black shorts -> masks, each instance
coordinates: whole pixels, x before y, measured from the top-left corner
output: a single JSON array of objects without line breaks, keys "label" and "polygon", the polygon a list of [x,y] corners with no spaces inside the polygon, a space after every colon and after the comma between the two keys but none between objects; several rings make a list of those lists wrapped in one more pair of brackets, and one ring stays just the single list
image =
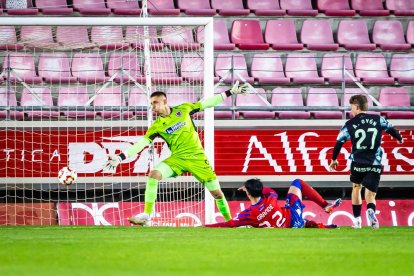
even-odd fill
[{"label": "black shorts", "polygon": [[356,163],[353,162],[351,165],[351,171],[350,180],[352,183],[359,184],[363,185],[363,186],[371,191],[376,193],[378,189],[380,178],[382,171],[382,166],[380,165],[371,165]]}]

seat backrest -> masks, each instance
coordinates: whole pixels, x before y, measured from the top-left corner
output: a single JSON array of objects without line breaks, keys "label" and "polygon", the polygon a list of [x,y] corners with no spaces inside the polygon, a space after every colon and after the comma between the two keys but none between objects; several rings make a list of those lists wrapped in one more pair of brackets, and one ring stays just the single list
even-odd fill
[{"label": "seat backrest", "polygon": [[9,57],[10,59],[10,66],[13,70],[19,77],[24,79],[24,78],[28,77],[28,78],[36,76],[35,63],[32,54],[26,53],[14,53],[3,58],[3,68],[7,68]]},{"label": "seat backrest", "polygon": [[130,9],[135,10],[140,8],[138,3],[140,2],[138,1],[128,1],[110,0],[106,0],[106,4],[108,8],[115,9]]},{"label": "seat backrest", "polygon": [[243,2],[243,0],[228,0],[224,1],[220,0],[211,0],[211,7],[215,9],[244,9]]},{"label": "seat backrest", "polygon": [[293,88],[285,88],[279,87],[272,90],[272,97],[271,102],[272,106],[304,106],[301,88],[297,87]]},{"label": "seat backrest", "polygon": [[216,76],[223,77],[232,69],[239,74],[244,77],[248,77],[247,66],[245,58],[243,54],[238,54],[234,53],[236,54],[218,54],[216,59],[215,70]]},{"label": "seat backrest", "polygon": [[358,10],[383,10],[384,8],[383,4],[383,0],[351,0],[351,5],[353,9]]},{"label": "seat backrest", "polygon": [[123,40],[123,34],[122,27],[120,26],[93,26],[91,30],[91,41],[100,44],[115,43],[122,42]]},{"label": "seat backrest", "polygon": [[202,79],[204,75],[204,60],[202,56],[200,54],[196,53],[188,53],[183,55],[181,63],[181,76],[185,78],[200,78]]},{"label": "seat backrest", "polygon": [[340,44],[370,44],[371,42],[369,36],[367,24],[365,20],[341,20],[338,26],[337,33],[337,39]]},{"label": "seat backrest", "polygon": [[311,20],[309,19],[304,21],[302,26],[301,33],[301,42],[307,44],[334,44],[333,36],[333,32],[329,20],[320,19],[318,20]]},{"label": "seat backrest", "polygon": [[[236,105],[239,106],[267,106],[267,105],[264,101],[264,99],[267,103],[267,96],[265,90],[262,88],[255,88],[257,92],[253,92],[246,95],[240,95],[240,94],[236,96]],[[257,95],[258,93],[261,97],[261,98]]]},{"label": "seat backrest", "polygon": [[[230,42],[229,33],[227,27],[226,21],[225,20],[221,20],[217,19],[219,20],[214,20],[214,43],[217,44],[229,44]],[[204,38],[203,41],[204,43]]]},{"label": "seat backrest", "polygon": [[414,1],[410,0],[386,0],[386,5],[387,9],[392,10],[414,10]]},{"label": "seat backrest", "polygon": [[167,26],[163,26],[161,30],[161,33],[162,41],[167,44],[176,45],[194,43],[195,41],[193,36],[192,29],[191,27],[185,27]]},{"label": "seat backrest", "polygon": [[101,58],[98,53],[75,53],[72,58],[72,75],[76,77],[104,77],[103,63]]},{"label": "seat backrest", "polygon": [[209,0],[178,0],[177,3],[178,8],[183,9],[211,9],[210,2]]},{"label": "seat backrest", "polygon": [[410,99],[408,89],[404,87],[385,87],[380,90],[379,101],[382,105],[387,106],[410,106]]},{"label": "seat backrest", "polygon": [[275,53],[264,53],[262,54],[255,54],[252,59],[251,72],[253,77],[285,77],[282,61],[280,55]]},{"label": "seat backrest", "polygon": [[128,106],[147,106],[149,105],[147,97],[146,92],[144,91],[140,88],[135,87],[130,90],[130,91],[128,99]]},{"label": "seat backrest", "polygon": [[[125,36],[127,41],[131,43],[144,42],[144,27],[142,26],[127,26],[126,28],[126,32]],[[159,43],[158,39],[157,30],[155,26],[148,26],[148,31],[150,39],[150,43]]]},{"label": "seat backrest", "polygon": [[[22,92],[21,101],[21,106],[53,106],[53,100],[51,94],[51,92],[49,88],[31,88],[30,92],[27,88],[23,88]],[[31,92],[35,93],[41,101],[39,102],[36,98]]]},{"label": "seat backrest", "polygon": [[73,0],[73,7],[79,9],[93,9],[97,8],[99,9],[104,8],[104,9],[106,8],[105,4],[105,0]]},{"label": "seat backrest", "polygon": [[261,1],[253,0],[247,0],[247,6],[249,9],[256,10],[260,9],[261,10],[278,10],[282,9],[280,7],[279,1],[269,0],[259,0]]},{"label": "seat backrest", "polygon": [[407,42],[411,44],[414,44],[414,20],[411,21],[410,20],[407,26],[406,35]]},{"label": "seat backrest", "polygon": [[[172,53],[167,53],[155,52],[151,54],[150,64],[151,68],[151,73],[156,77],[176,77],[177,73],[175,61],[173,56]],[[144,65],[144,69],[145,71],[145,67]]]},{"label": "seat backrest", "polygon": [[45,42],[52,43],[54,42],[52,33],[52,29],[51,26],[22,26],[20,32],[20,41],[27,43]]},{"label": "seat backrest", "polygon": [[329,53],[324,55],[322,60],[321,67],[321,75],[328,78],[331,77],[342,77],[342,74],[343,62],[345,62],[345,67],[348,72],[352,75],[354,75],[354,71],[352,62],[349,54],[345,53]]},{"label": "seat backrest", "polygon": [[120,87],[109,87],[102,89],[100,93],[98,94],[93,102],[94,107],[95,106],[121,106],[125,103],[124,102]]},{"label": "seat backrest", "polygon": [[311,0],[292,1],[293,0],[280,0],[280,5],[282,9],[289,10],[313,10]]},{"label": "seat backrest", "polygon": [[372,53],[368,54],[358,54],[355,65],[355,72],[358,77],[388,77],[388,71],[386,63],[384,56],[380,53]]},{"label": "seat backrest", "polygon": [[406,42],[404,36],[403,26],[400,21],[396,20],[378,20],[374,23],[372,38],[373,36],[373,42],[379,44],[390,44],[394,43],[399,44],[405,44]]},{"label": "seat backrest", "polygon": [[67,0],[36,0],[36,7],[40,9],[47,8],[66,8],[68,7],[67,2]]},{"label": "seat backrest", "polygon": [[285,65],[285,70],[286,76],[291,77],[301,77],[318,76],[317,67],[315,59],[315,55],[312,53],[296,53],[292,54],[288,54]]},{"label": "seat backrest", "polygon": [[348,1],[340,0],[318,0],[317,2],[317,6],[319,10],[350,10],[350,6]]},{"label": "seat backrest", "polygon": [[64,45],[69,45],[86,44],[90,43],[87,27],[85,26],[57,26],[56,31],[56,38],[57,42],[61,43]]},{"label": "seat backrest", "polygon": [[390,68],[390,75],[397,78],[402,77],[409,78],[413,78],[414,80],[414,53],[409,53],[411,54],[394,54],[392,57]]},{"label": "seat backrest", "polygon": [[109,76],[113,76],[116,72],[118,72],[122,69],[126,72],[130,74],[133,78],[137,76],[142,76],[142,75],[139,62],[137,57],[136,54],[132,53],[112,53],[109,58],[108,65],[108,72]]},{"label": "seat backrest", "polygon": [[308,92],[307,99],[307,106],[339,106],[338,97],[335,89],[333,88],[310,88]]},{"label": "seat backrest", "polygon": [[297,44],[298,42],[294,20],[288,19],[281,20],[268,20],[266,24],[265,31],[265,42],[272,44],[276,43],[281,44]]},{"label": "seat backrest", "polygon": [[50,53],[42,53],[39,57],[38,67],[39,77],[71,77],[70,64],[69,59],[66,53],[60,52],[52,52]]},{"label": "seat backrest", "polygon": [[16,33],[15,28],[14,26],[0,26],[0,45],[11,44],[15,44],[17,41]]},{"label": "seat backrest", "polygon": [[234,20],[232,24],[231,33],[231,41],[236,44],[243,43],[241,44],[258,43],[264,43],[262,32],[259,21],[257,20]]},{"label": "seat backrest", "polygon": [[175,9],[174,3],[173,0],[150,0],[152,1],[148,1],[148,8],[151,9]]},{"label": "seat backrest", "polygon": [[87,94],[87,89],[84,85],[80,87],[60,87],[59,90],[57,106],[85,106],[89,99],[88,92]]},{"label": "seat backrest", "polygon": [[0,106],[17,106],[16,93],[11,87],[9,90],[9,95],[6,87],[0,87]]},{"label": "seat backrest", "polygon": [[193,103],[197,101],[197,98],[193,89],[194,88],[188,87],[171,87],[166,90],[167,98],[167,102],[169,106],[173,107],[181,104],[187,102]]}]

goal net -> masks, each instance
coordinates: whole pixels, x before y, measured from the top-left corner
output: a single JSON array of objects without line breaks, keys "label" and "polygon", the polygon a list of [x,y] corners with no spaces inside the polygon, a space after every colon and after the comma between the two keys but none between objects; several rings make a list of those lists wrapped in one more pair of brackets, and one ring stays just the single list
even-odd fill
[{"label": "goal net", "polygon": [[[186,102],[194,102],[213,93],[213,69],[212,18],[85,18],[0,18],[0,57],[1,61],[0,90],[0,139],[1,143],[0,162],[0,225],[40,224],[83,225],[129,225],[127,218],[143,212],[146,176],[151,169],[170,154],[167,144],[159,138],[137,156],[124,160],[114,175],[103,174],[102,169],[107,159],[107,155],[120,153],[142,138],[148,127],[156,118],[149,108],[149,94],[157,90],[166,92],[169,106],[174,106]],[[214,209],[211,198],[206,196],[204,188],[193,176],[186,174],[173,179],[163,179],[158,186],[158,195],[153,216],[153,225],[178,226],[197,226],[211,219]],[[210,161],[214,161],[213,110],[195,114],[193,119]],[[57,175],[59,170],[66,166],[76,169],[78,178],[74,184],[67,186],[58,183]],[[206,42],[201,44],[196,41],[203,36]]]}]

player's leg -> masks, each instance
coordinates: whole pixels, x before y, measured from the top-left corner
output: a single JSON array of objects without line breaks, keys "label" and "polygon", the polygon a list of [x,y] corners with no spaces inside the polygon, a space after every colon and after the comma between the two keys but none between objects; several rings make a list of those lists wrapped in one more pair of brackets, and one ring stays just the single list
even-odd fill
[{"label": "player's leg", "polygon": [[351,169],[350,180],[352,184],[352,191],[351,195],[352,207],[354,218],[352,228],[357,229],[361,228],[362,226],[361,212],[362,202],[361,192],[362,186],[361,184],[365,176],[365,172],[360,172],[359,167],[360,169],[360,165],[353,162],[351,165]]},{"label": "player's leg", "polygon": [[208,189],[215,200],[216,205],[218,209],[223,216],[226,221],[228,221],[232,219],[229,206],[224,194],[220,188],[220,186],[218,180],[212,180],[214,181],[209,181],[205,183],[205,187]]},{"label": "player's leg", "polygon": [[367,206],[367,215],[370,226],[375,229],[379,229],[379,224],[378,220],[375,215],[376,207],[376,196],[380,180],[380,175],[382,170],[382,166],[373,166],[370,172],[366,174],[362,184],[365,188],[365,199]]}]

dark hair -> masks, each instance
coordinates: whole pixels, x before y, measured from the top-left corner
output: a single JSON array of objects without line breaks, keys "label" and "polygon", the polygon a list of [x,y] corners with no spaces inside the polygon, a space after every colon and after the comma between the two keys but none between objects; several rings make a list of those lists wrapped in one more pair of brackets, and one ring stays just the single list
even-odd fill
[{"label": "dark hair", "polygon": [[162,96],[167,97],[165,92],[161,91],[154,91],[150,96],[150,98],[158,96]]},{"label": "dark hair", "polygon": [[358,94],[360,95],[354,95],[349,99],[349,103],[358,105],[360,110],[363,111],[367,111],[368,109],[368,101],[366,96],[362,94]]},{"label": "dark hair", "polygon": [[246,189],[252,197],[258,197],[262,196],[263,185],[261,181],[259,179],[255,178],[254,179],[250,179],[245,182],[244,185]]}]

